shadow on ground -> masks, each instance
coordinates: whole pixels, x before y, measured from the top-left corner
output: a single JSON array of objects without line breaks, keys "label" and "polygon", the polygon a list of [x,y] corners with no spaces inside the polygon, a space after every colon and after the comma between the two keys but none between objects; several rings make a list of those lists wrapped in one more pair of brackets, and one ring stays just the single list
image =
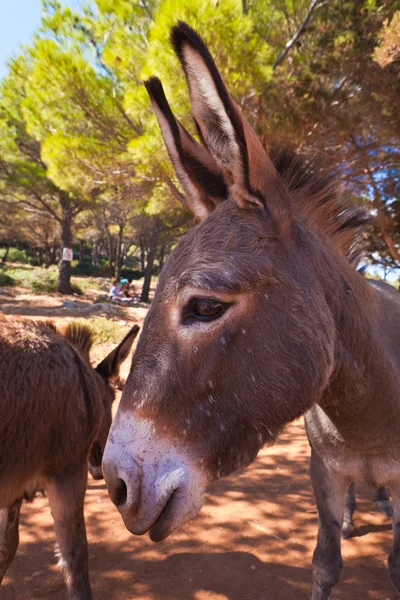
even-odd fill
[{"label": "shadow on ground", "polygon": [[[86,515],[90,552],[90,568],[94,599],[99,600],[298,600],[311,598],[311,559],[315,541],[317,519],[310,482],[307,474],[309,450],[302,423],[298,422],[289,427],[274,447],[261,452],[254,464],[243,472],[220,481],[211,486],[201,516],[186,526],[185,530],[160,544],[152,544],[146,536],[139,538],[130,535],[124,527],[118,513],[108,499],[104,484],[90,480],[86,504]],[[395,596],[386,567],[386,557],[391,547],[391,526],[387,518],[375,512],[372,501],[373,491],[358,490],[361,498],[356,516],[357,538],[343,542],[345,566],[341,583],[335,590],[334,600],[393,600]],[[0,600],[66,599],[64,587],[53,556],[54,533],[45,499],[38,499],[33,506],[26,506],[22,518],[20,549],[0,591]]]}]

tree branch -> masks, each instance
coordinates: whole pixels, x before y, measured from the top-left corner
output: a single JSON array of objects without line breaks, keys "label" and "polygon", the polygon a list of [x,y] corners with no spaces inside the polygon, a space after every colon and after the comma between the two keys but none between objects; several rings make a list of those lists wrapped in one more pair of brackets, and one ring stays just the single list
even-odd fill
[{"label": "tree branch", "polygon": [[[102,52],[97,41],[91,33],[85,26],[84,24],[79,22],[75,27],[86,35],[95,52],[98,63],[109,77],[113,83],[114,93],[114,102],[121,115],[129,126],[137,135],[141,135],[142,129],[134,124],[117,98],[116,79],[114,75],[104,62],[102,56]],[[151,13],[150,14],[144,1],[142,8],[149,14],[150,18],[152,18]]]},{"label": "tree branch", "polygon": [[295,33],[293,37],[288,41],[285,47],[279,55],[273,65],[274,70],[279,66],[304,32],[308,26],[313,12],[321,0],[312,0],[308,10],[304,19],[302,23]]},{"label": "tree branch", "polygon": [[162,178],[167,185],[171,192],[174,197],[186,208],[189,206],[185,197],[178,189],[169,177],[165,174],[163,174]]}]

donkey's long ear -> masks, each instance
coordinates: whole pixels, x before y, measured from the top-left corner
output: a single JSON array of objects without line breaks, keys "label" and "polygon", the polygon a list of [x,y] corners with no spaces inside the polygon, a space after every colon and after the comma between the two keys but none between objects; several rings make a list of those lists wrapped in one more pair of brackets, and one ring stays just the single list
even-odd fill
[{"label": "donkey's long ear", "polygon": [[228,195],[228,190],[221,170],[217,163],[206,149],[197,142],[193,138],[177,120],[174,116],[167,101],[161,82],[158,78],[154,77],[145,82],[145,86],[151,98],[153,109],[157,118],[168,152],[180,182],[186,194],[192,210],[199,218],[204,219],[213,211],[218,201],[225,199]]},{"label": "donkey's long ear", "polygon": [[276,197],[276,185],[279,181],[279,177],[272,163],[253,130],[239,111],[228,91],[211,55],[201,37],[183,21],[171,29],[171,41],[184,70],[188,83],[192,107],[192,113],[202,140],[212,155],[221,166],[229,171],[233,180],[232,190],[234,199],[241,205],[249,201],[261,206],[269,196]]},{"label": "donkey's long ear", "polygon": [[140,329],[138,325],[134,325],[117,347],[104,359],[98,365],[95,370],[107,381],[114,381],[119,377],[120,367],[121,365],[128,356],[134,341]]}]

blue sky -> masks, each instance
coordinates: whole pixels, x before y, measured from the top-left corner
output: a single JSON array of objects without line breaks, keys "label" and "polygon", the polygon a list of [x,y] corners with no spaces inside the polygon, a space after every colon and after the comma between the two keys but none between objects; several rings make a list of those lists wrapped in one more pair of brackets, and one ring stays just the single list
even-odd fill
[{"label": "blue sky", "polygon": [[0,79],[6,74],[7,69],[6,64],[8,59],[14,55],[16,55],[21,44],[29,43],[32,35],[39,25],[41,16],[41,0],[0,0]]}]

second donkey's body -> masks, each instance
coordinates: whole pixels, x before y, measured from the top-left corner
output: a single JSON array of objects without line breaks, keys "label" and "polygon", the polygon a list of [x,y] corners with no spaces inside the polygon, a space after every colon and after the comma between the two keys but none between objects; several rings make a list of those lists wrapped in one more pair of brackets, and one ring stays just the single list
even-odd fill
[{"label": "second donkey's body", "polygon": [[[343,517],[345,513],[345,528],[347,513],[345,509],[346,492],[353,481],[365,482],[374,488],[387,487],[392,495],[394,542],[392,551],[389,557],[389,570],[396,588],[400,590],[400,428],[400,398],[399,391],[400,369],[400,294],[388,285],[372,283],[370,298],[362,313],[349,312],[347,316],[353,320],[352,326],[342,332],[346,339],[343,354],[336,359],[338,367],[346,370],[346,378],[340,373],[340,379],[336,384],[334,374],[324,397],[307,412],[305,418],[307,433],[312,450],[310,472],[318,509],[319,521],[318,543],[314,555],[314,586],[313,599],[322,600],[330,598],[330,590],[339,579],[342,566],[340,539]],[[376,320],[359,319],[366,311],[379,316]],[[360,328],[354,328],[358,320]]]},{"label": "second donkey's body", "polygon": [[6,318],[0,315],[0,583],[17,550],[19,515],[22,500],[38,488],[46,491],[50,504],[65,577],[71,600],[90,600],[91,594],[88,573],[87,545],[83,509],[87,478],[88,458],[93,442],[100,443],[102,453],[111,421],[111,405],[114,398],[113,389],[109,382],[118,376],[120,363],[126,358],[138,330],[136,325],[118,347],[95,370],[90,365],[89,352],[92,341],[89,328],[70,324],[62,334],[50,323],[37,323],[27,320]]}]

